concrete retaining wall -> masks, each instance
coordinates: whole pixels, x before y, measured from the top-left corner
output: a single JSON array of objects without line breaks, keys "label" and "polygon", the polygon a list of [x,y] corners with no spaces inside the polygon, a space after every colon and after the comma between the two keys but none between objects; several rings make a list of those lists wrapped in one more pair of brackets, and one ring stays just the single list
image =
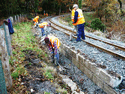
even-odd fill
[{"label": "concrete retaining wall", "polygon": [[121,76],[116,77],[112,76],[109,74],[103,69],[99,67],[97,67],[97,65],[84,57],[84,55],[82,55],[78,52],[80,51],[75,51],[75,49],[74,48],[70,48],[70,47],[62,43],[61,44],[61,45],[59,49],[60,53],[62,54],[70,60],[71,60],[73,64],[79,68],[82,72],[88,76],[88,78],[89,78],[97,85],[101,88],[108,94],[117,94],[117,92],[112,88],[115,87],[120,83],[121,83],[122,79]]}]

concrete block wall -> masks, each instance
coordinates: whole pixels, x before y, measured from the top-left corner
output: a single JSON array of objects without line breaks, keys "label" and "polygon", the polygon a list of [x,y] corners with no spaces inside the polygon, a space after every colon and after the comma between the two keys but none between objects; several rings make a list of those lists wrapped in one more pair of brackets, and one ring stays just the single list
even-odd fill
[{"label": "concrete block wall", "polygon": [[82,72],[88,76],[88,78],[89,78],[97,85],[101,88],[108,94],[117,94],[117,93],[113,88],[117,86],[120,82],[121,84],[122,78],[114,77],[109,74],[103,69],[99,67],[98,68],[96,64],[91,62],[91,61],[87,59],[77,51],[74,49],[71,48],[73,47],[70,47],[62,43],[61,44],[61,45],[59,49],[60,53],[61,54],[62,54],[70,60],[71,60],[73,64],[79,68]]}]

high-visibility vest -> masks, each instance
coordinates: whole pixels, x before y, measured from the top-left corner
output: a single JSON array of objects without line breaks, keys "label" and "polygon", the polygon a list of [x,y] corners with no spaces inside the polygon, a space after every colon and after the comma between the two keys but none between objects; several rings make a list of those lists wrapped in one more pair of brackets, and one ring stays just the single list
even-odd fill
[{"label": "high-visibility vest", "polygon": [[46,16],[48,16],[48,13],[46,13]]},{"label": "high-visibility vest", "polygon": [[37,16],[32,20],[37,23],[38,23],[39,16]]},{"label": "high-visibility vest", "polygon": [[55,46],[53,45],[56,40],[56,42],[58,50],[60,46],[60,42],[58,38],[53,36],[48,36],[49,39],[52,45],[53,48]]},{"label": "high-visibility vest", "polygon": [[[85,21],[82,10],[80,9],[75,10],[78,12],[78,19],[76,23],[73,23],[73,25],[77,25],[85,23]],[[74,13],[74,15],[75,15],[75,14]],[[73,20],[74,22],[74,19]]]},{"label": "high-visibility vest", "polygon": [[72,22],[74,22],[74,21],[75,9],[72,9],[71,16]]},{"label": "high-visibility vest", "polygon": [[48,23],[46,22],[44,22],[40,24],[39,25],[40,28],[44,28],[45,25],[46,27]]}]

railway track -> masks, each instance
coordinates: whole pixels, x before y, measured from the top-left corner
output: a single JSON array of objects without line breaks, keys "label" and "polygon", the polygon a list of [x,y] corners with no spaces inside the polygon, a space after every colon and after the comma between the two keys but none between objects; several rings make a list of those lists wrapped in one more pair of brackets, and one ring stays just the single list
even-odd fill
[{"label": "railway track", "polygon": [[[99,64],[105,65],[103,66],[107,68],[104,68],[105,72],[106,71],[117,73],[122,76],[124,77],[125,75],[125,67],[124,67],[125,54],[120,54],[116,52],[118,51],[116,50],[121,51],[124,53],[125,50],[124,45],[118,45],[114,43],[108,41],[102,40],[98,38],[92,36],[86,35],[86,40],[81,40],[84,42],[74,43],[72,42],[74,41],[69,41],[69,37],[72,33],[73,36],[71,37],[76,38],[77,38],[77,37],[73,35],[77,33],[71,29],[67,28],[60,24],[58,22],[55,18],[55,17],[50,19],[50,18],[45,21],[47,21],[51,22],[51,27],[54,28],[51,32],[53,34],[59,38],[59,39],[63,41],[61,42],[65,44],[63,45],[70,45],[70,47],[68,48],[74,47],[79,49],[83,53],[85,53],[84,56],[87,55],[91,55],[91,56],[87,58],[90,59],[90,58],[95,59],[94,63],[98,65]],[[105,49],[105,45],[110,45],[111,43],[111,48],[112,48],[113,45],[113,49]],[[98,55],[95,53],[94,54],[90,52],[97,52],[96,51],[96,49],[96,47],[98,51],[98,49],[102,49],[101,50],[99,53],[97,50]],[[99,41],[100,42],[104,45],[103,46],[101,45],[97,45]],[[94,43],[88,40],[91,40],[96,41]],[[85,51],[86,50],[89,52],[87,54]],[[97,42],[97,44],[93,44],[96,42]],[[93,58],[93,55],[95,55],[95,57]],[[120,91],[117,88],[118,92]],[[84,45],[81,47],[79,46]],[[88,45],[87,45],[85,44],[90,44]],[[76,49],[75,49],[76,51],[78,50]],[[99,56],[100,60],[98,58]],[[91,45],[92,46],[88,46],[90,45]],[[87,48],[88,48],[90,49],[86,49]],[[111,56],[111,60],[110,57],[110,56]],[[100,59],[103,58],[105,59]],[[72,59],[71,60],[73,63]],[[74,40],[76,39],[72,39]],[[114,51],[115,49],[116,51]],[[108,55],[110,54],[112,55]],[[115,59],[114,57],[115,55]],[[112,58],[113,56],[113,60]],[[67,64],[66,66],[68,66]],[[117,78],[116,76],[115,78]],[[90,50],[92,51],[89,51]],[[105,52],[107,53],[104,53]],[[109,58],[106,58],[107,57]],[[112,76],[112,73],[111,74]]]},{"label": "railway track", "polygon": [[[118,57],[118,60],[120,58],[124,60],[125,60],[125,50],[125,46],[121,45],[119,45],[112,43],[108,41],[107,41],[97,38],[91,36],[85,35],[87,38],[89,38],[89,40],[91,40],[90,39],[95,41],[100,42],[103,44],[101,45],[94,44],[95,42],[94,43],[90,41],[88,41],[88,39],[87,40],[81,40],[92,46],[98,48],[96,49],[101,49],[103,51],[116,57]],[[57,30],[60,30],[66,34],[66,35],[70,36],[72,33],[73,37],[73,38],[77,38],[77,37],[73,35],[77,33],[76,32],[70,29],[66,28],[61,25],[57,24],[54,20],[53,22],[53,18],[49,20],[51,23],[53,28]],[[104,46],[108,45],[112,47],[107,48]],[[124,53],[124,54],[118,53],[120,52]]]}]

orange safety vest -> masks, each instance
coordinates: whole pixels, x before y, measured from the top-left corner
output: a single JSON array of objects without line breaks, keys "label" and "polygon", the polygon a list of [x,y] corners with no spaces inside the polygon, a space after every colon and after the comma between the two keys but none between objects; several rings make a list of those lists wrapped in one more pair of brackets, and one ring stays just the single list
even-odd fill
[{"label": "orange safety vest", "polygon": [[[85,23],[85,21],[82,10],[80,9],[75,10],[79,13],[78,14],[78,19],[76,23],[72,23],[74,24],[72,25],[77,25]],[[72,17],[75,16],[75,11],[74,12],[74,16],[72,13]],[[73,21],[74,22],[74,18]]]},{"label": "orange safety vest", "polygon": [[46,13],[46,16],[48,16],[48,13]]},{"label": "orange safety vest", "polygon": [[48,23],[46,22],[44,22],[40,24],[39,25],[40,28],[44,28],[45,25],[46,27]]},{"label": "orange safety vest", "polygon": [[75,9],[72,9],[71,16],[72,22],[74,22],[74,21]]},{"label": "orange safety vest", "polygon": [[39,16],[37,16],[32,20],[37,23],[38,23]]},{"label": "orange safety vest", "polygon": [[56,40],[56,42],[58,50],[60,46],[60,42],[58,38],[53,36],[48,36],[49,39],[52,45],[53,48],[55,46],[53,45]]}]

